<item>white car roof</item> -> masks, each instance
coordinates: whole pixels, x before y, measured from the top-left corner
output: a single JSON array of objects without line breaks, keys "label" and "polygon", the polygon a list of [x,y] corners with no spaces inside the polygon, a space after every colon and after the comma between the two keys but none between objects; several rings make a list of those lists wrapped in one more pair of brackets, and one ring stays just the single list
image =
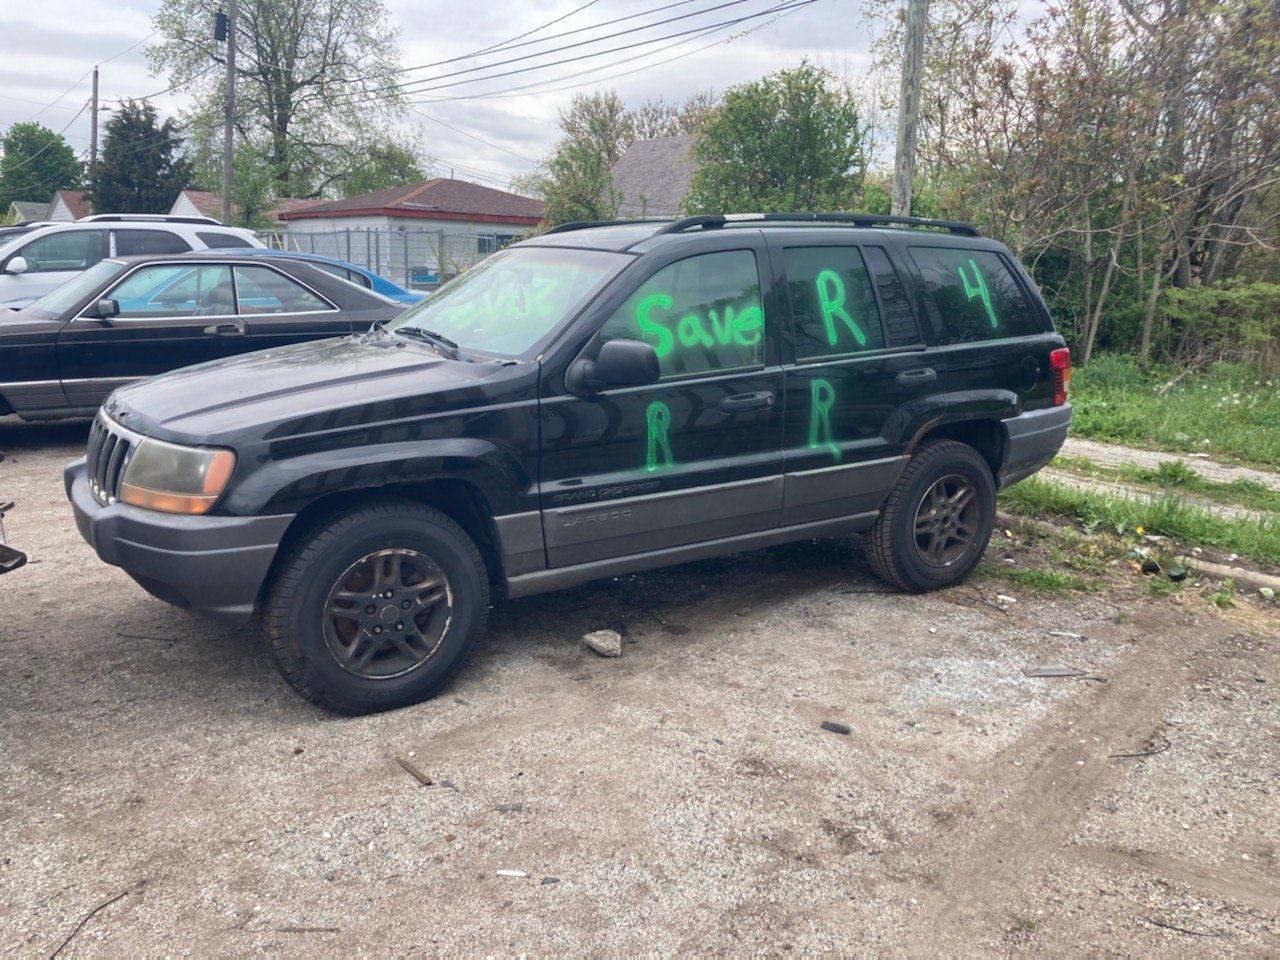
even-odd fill
[{"label": "white car roof", "polygon": [[256,246],[264,246],[255,236],[252,230],[213,223],[181,223],[170,221],[140,221],[136,220],[106,221],[99,220],[57,223],[32,230],[16,236],[0,246],[0,256],[16,244],[25,244],[35,239],[58,233],[88,230],[129,230],[133,229],[158,230],[175,234],[192,243],[198,250],[206,247],[198,237],[198,233],[216,233],[238,236],[250,241]]}]

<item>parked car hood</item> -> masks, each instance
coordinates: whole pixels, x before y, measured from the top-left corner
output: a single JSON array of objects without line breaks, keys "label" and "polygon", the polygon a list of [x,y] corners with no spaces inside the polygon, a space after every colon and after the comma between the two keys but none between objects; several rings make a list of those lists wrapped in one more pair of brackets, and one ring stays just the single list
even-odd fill
[{"label": "parked car hood", "polygon": [[178,441],[234,445],[243,440],[272,439],[485,403],[485,382],[496,377],[505,382],[514,371],[510,362],[452,360],[435,351],[430,345],[395,337],[366,335],[308,342],[195,365],[116,389],[104,406],[107,413],[129,428],[146,435]]}]

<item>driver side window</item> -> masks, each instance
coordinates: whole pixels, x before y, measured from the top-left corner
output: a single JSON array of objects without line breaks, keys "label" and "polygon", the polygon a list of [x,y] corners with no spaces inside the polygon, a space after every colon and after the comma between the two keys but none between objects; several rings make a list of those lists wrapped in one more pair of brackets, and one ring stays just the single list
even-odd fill
[{"label": "driver side window", "polygon": [[230,270],[227,266],[169,264],[142,267],[129,275],[108,296],[118,303],[120,319],[141,319],[175,317],[222,316],[234,315],[236,311]]},{"label": "driver side window", "polygon": [[598,340],[637,339],[654,346],[663,379],[763,366],[765,325],[755,253],[748,251],[731,251],[696,255],[663,267],[648,280],[603,324]]},{"label": "driver side window", "polygon": [[31,241],[18,252],[27,262],[27,273],[83,271],[102,260],[106,253],[106,230],[75,230],[56,233]]}]

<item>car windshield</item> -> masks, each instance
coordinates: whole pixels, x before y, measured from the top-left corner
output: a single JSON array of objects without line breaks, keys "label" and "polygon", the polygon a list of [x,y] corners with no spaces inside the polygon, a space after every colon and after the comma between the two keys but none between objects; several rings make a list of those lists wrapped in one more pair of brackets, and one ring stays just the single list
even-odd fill
[{"label": "car windshield", "polygon": [[27,310],[50,316],[59,316],[75,306],[84,299],[90,296],[126,268],[124,264],[113,260],[102,260],[28,306]]},{"label": "car windshield", "polygon": [[491,256],[388,324],[393,331],[415,329],[440,334],[463,349],[507,357],[520,357],[578,309],[597,290],[631,260],[627,255],[600,251],[543,247],[515,247]]}]

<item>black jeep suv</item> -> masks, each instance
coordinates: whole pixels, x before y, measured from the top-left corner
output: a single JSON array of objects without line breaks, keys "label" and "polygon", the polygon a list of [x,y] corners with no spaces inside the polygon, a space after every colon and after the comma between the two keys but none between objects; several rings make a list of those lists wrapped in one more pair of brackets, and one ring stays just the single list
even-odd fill
[{"label": "black jeep suv", "polygon": [[291,346],[192,367],[116,390],[96,417],[85,458],[68,465],[65,482],[80,531],[105,561],[120,566],[160,599],[236,624],[262,612],[267,640],[283,675],[301,694],[335,711],[362,712],[405,704],[429,696],[459,665],[485,621],[492,594],[519,597],[599,578],[810,537],[863,533],[874,570],[901,590],[922,591],[953,585],[974,568],[992,532],[996,489],[1038,470],[1057,452],[1067,432],[1069,357],[1032,282],[1006,248],[959,223],[835,214],[774,214],[564,226],[494,255],[397,319],[361,335]]}]

